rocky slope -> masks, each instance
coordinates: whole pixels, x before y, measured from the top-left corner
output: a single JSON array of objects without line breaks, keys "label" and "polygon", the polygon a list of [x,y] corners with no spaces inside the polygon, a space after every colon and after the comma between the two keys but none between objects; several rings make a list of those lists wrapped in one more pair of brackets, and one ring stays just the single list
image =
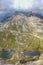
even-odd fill
[{"label": "rocky slope", "polygon": [[[38,47],[39,45],[42,44],[41,46],[43,45],[43,19],[38,18],[34,16],[30,16],[30,17],[25,16],[23,14],[16,15],[17,16],[14,15],[4,22],[4,23],[0,23],[0,43],[1,45],[0,46],[3,46],[3,47],[5,46],[5,47],[9,47],[9,44],[13,46],[10,46],[10,49],[12,47],[14,48],[15,45],[18,44],[18,47],[20,45],[20,46],[23,46],[23,45],[29,46],[30,45],[30,48],[32,44],[38,44]],[[4,44],[4,46],[3,45]],[[15,44],[13,45],[13,44]],[[36,47],[36,48],[38,48]],[[42,49],[43,49],[43,48]]]},{"label": "rocky slope", "polygon": [[[26,50],[31,51],[36,50],[37,52],[37,50],[43,53],[43,19],[38,18],[34,16],[32,16],[28,17],[22,14],[18,14],[20,15],[14,15],[2,23],[0,23],[0,48],[7,48],[5,49],[10,48],[17,50],[15,51],[18,52],[15,57],[17,58],[15,58],[13,57],[14,60],[19,60],[23,57],[19,55],[19,52],[25,51]],[[20,56],[20,57],[19,58],[19,56]]]}]

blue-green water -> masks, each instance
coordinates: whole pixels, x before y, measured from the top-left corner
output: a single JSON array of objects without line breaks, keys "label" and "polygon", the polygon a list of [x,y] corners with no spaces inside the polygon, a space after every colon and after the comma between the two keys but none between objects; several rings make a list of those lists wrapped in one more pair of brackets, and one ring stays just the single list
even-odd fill
[{"label": "blue-green water", "polygon": [[35,56],[40,55],[40,52],[38,51],[25,51],[24,50],[23,55],[28,56]]},{"label": "blue-green water", "polygon": [[2,59],[10,59],[13,55],[15,52],[14,50],[2,50],[2,52],[0,56]]}]

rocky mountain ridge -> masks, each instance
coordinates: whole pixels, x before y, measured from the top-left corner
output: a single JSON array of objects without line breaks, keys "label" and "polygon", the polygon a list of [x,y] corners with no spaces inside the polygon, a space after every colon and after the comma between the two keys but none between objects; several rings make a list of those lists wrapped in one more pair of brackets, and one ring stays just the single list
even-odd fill
[{"label": "rocky mountain ridge", "polygon": [[[15,65],[17,64],[17,65],[22,65],[19,62],[20,59],[25,58],[19,54],[20,54],[21,52],[23,52],[23,51],[38,51],[43,54],[43,19],[41,19],[35,16],[30,16],[28,17],[22,14],[19,14],[19,15],[13,15],[12,17],[9,18],[5,21],[3,23],[0,23],[0,48],[9,49],[10,48],[10,49],[14,49],[18,53],[14,55],[9,61],[14,63],[15,62],[16,63]],[[31,65],[31,64],[34,64],[34,63],[37,65],[37,62],[35,63],[35,61],[34,62],[26,63],[26,65],[29,64]],[[40,58],[43,57],[42,55]],[[43,59],[41,61],[43,61]],[[38,64],[38,65],[40,65],[40,64]],[[29,58],[28,58],[29,59]],[[39,63],[39,62],[38,62]],[[42,63],[42,62],[41,62]]]},{"label": "rocky mountain ridge", "polygon": [[[17,16],[14,15],[7,20],[3,23],[0,23],[0,31],[4,31],[2,30],[7,29],[9,28],[10,30],[12,26],[16,26],[17,30],[21,30],[24,31],[28,32],[32,32],[38,36],[38,35],[43,37],[42,33],[43,35],[43,19],[37,18],[39,17],[32,16],[28,17],[22,14],[18,14],[20,15],[15,15]],[[21,28],[22,29],[20,29],[20,28]]]},{"label": "rocky mountain ridge", "polygon": [[[38,49],[41,43],[41,46],[43,50],[43,19],[38,18],[34,16],[30,16],[30,17],[28,17],[22,14],[16,15],[16,16],[14,15],[7,20],[4,23],[0,23],[0,43],[1,45],[0,45],[1,47],[5,47],[6,48],[8,47],[8,48],[15,48],[15,47],[18,48],[19,52],[20,50],[19,50],[21,48],[23,50],[23,48],[22,48],[23,46],[27,46],[24,49],[28,49],[28,50],[31,50],[35,48],[35,49]],[[35,46],[34,47],[31,47],[34,44],[36,45],[36,44],[39,44],[36,46],[36,48],[35,48]],[[3,44],[6,44],[3,46]],[[28,47],[29,45],[30,47]],[[18,44],[18,46],[17,45]],[[10,45],[12,45],[10,46]],[[31,47],[31,49],[30,48]],[[32,45],[31,44],[32,44]],[[17,47],[16,46],[17,46]],[[28,47],[28,48],[27,47]],[[29,49],[28,49],[29,48]]]}]

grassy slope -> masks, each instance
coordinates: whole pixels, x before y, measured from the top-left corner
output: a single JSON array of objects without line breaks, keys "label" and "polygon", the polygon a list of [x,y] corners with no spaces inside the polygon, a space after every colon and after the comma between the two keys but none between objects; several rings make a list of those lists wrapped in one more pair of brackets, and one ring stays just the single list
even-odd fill
[{"label": "grassy slope", "polygon": [[[33,32],[34,32],[34,30],[37,30],[38,26],[40,27],[40,24],[42,25],[43,22],[43,20],[40,19],[36,17],[27,17],[23,15],[16,15],[16,16],[13,16],[10,18],[5,22],[6,25],[6,22],[8,22],[6,26],[7,27],[7,25],[9,25],[9,27],[7,29],[5,28],[2,32],[0,31],[0,47],[2,47],[2,48],[13,48],[16,49],[17,51],[23,51],[23,50],[38,50],[43,52],[43,38],[42,39],[36,36],[35,37]],[[24,28],[23,28],[23,25],[24,25]],[[40,23],[41,21],[42,23]],[[12,23],[14,24],[12,25]],[[38,26],[36,24],[38,24]],[[21,32],[19,33],[19,32]],[[16,33],[18,33],[16,34]],[[39,22],[39,23],[38,22]],[[33,25],[34,24],[34,25]],[[13,32],[12,32],[13,31]],[[35,33],[36,34],[36,33]],[[43,34],[42,34],[43,35]]]},{"label": "grassy slope", "polygon": [[5,48],[13,48],[18,50],[16,51],[29,50],[38,50],[43,51],[43,39],[38,38],[31,34],[32,33],[24,32],[26,33],[23,32],[16,36],[17,35],[14,35],[8,31],[7,32],[5,31],[1,32],[0,33],[0,47]]}]

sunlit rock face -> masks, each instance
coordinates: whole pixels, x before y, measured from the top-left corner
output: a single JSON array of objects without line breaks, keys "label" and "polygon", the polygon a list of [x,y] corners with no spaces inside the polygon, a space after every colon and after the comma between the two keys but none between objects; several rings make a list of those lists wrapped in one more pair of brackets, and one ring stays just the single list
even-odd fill
[{"label": "sunlit rock face", "polygon": [[[40,51],[41,53],[43,53],[43,19],[37,17],[32,15],[29,16],[26,16],[24,14],[21,14],[21,13],[17,15],[14,15],[12,17],[9,18],[2,23],[0,23],[0,48],[4,48],[7,49],[10,48],[10,49],[12,48],[12,49],[15,49],[17,53],[10,59],[10,62],[13,62],[14,63],[17,62],[23,58],[26,58],[20,54],[23,51],[27,50],[27,51],[37,51],[37,50]],[[34,65],[34,63],[37,65],[37,63],[39,63],[39,61],[38,62],[32,62],[30,64],[33,64]],[[19,64],[18,63],[15,63],[19,65],[20,63]],[[42,33],[42,34],[39,34],[39,33]],[[40,60],[42,56],[40,57]],[[28,59],[29,61],[30,59]],[[42,30],[40,31],[40,30]],[[42,61],[41,62],[42,63]],[[11,53],[10,53],[11,54]],[[7,54],[8,55],[8,54]],[[27,58],[27,57],[26,57]],[[27,59],[26,60],[27,60]],[[29,63],[28,64],[29,64]],[[27,65],[27,64],[26,64]]]},{"label": "sunlit rock face", "polygon": [[[7,19],[7,20],[0,24],[0,47],[3,48],[11,48],[15,49],[20,52],[24,50],[30,50],[28,51],[33,50],[41,50],[39,51],[43,52],[43,28],[42,30],[43,26],[42,22],[43,24],[43,19],[41,19],[37,17],[32,15],[28,16],[24,16],[26,15],[19,13],[21,14],[15,15],[14,15],[11,17]],[[40,32],[40,30],[41,30],[41,31]],[[3,46],[3,44],[4,44],[4,45]],[[33,45],[34,45],[34,46],[33,47]]]},{"label": "sunlit rock face", "polygon": [[[30,32],[37,37],[41,37],[42,39],[43,35],[43,19],[37,18],[39,17],[32,16],[28,17],[22,14],[17,14],[19,15],[13,16],[8,19],[9,21],[8,21],[5,23],[1,25],[0,23],[0,30],[4,29],[10,27],[14,26],[15,24],[19,33],[21,31],[19,30],[26,32]],[[13,33],[15,32],[11,30],[11,33]],[[21,26],[20,28],[18,27]],[[11,22],[10,20],[11,19]],[[3,26],[2,27],[2,25],[3,25]],[[3,29],[1,29],[1,28],[2,28]],[[10,28],[9,29],[10,31]]]},{"label": "sunlit rock face", "polygon": [[32,16],[28,18],[30,19],[29,20],[31,24],[32,30],[34,35],[38,37],[43,37],[43,18],[42,20],[39,18]]}]

